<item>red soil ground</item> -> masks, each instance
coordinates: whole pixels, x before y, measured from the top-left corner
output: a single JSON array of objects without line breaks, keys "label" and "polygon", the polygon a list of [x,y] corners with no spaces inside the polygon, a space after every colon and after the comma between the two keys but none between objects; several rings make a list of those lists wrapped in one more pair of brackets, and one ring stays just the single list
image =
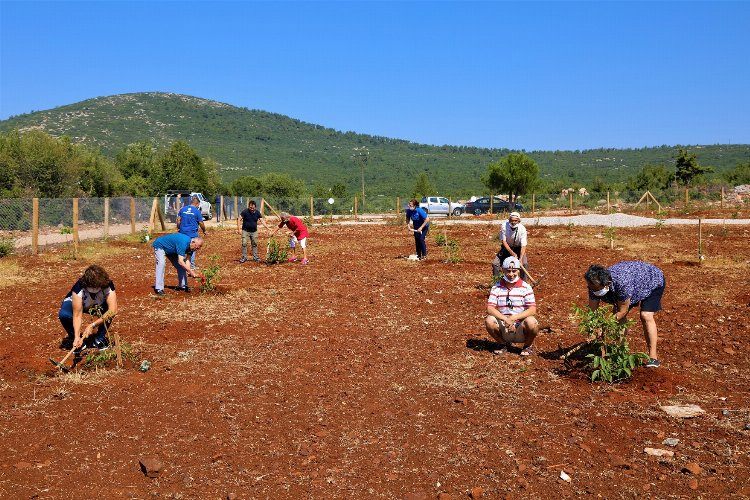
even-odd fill
[{"label": "red soil ground", "polygon": [[[310,238],[311,265],[239,265],[239,236],[230,231],[211,231],[198,264],[214,253],[221,255],[223,279],[218,293],[152,295],[153,259],[149,245],[123,241],[88,248],[81,260],[65,260],[66,251],[4,261],[0,337],[0,498],[120,497],[222,498],[437,498],[442,492],[458,499],[482,492],[485,497],[690,497],[721,498],[750,495],[750,430],[750,361],[750,247],[746,228],[704,230],[706,262],[696,267],[695,228],[618,230],[613,251],[597,228],[529,228],[531,273],[542,281],[537,289],[540,325],[552,329],[538,338],[539,355],[527,360],[515,355],[493,356],[483,322],[496,225],[450,228],[460,245],[463,262],[448,265],[430,235],[430,260],[420,263],[398,258],[413,252],[412,240],[401,226],[315,227]],[[655,370],[638,369],[632,381],[611,386],[590,383],[583,374],[566,371],[558,355],[581,338],[569,316],[572,303],[585,304],[583,273],[591,262],[607,264],[637,257],[661,266],[669,279],[662,312],[657,315],[663,368]],[[125,369],[81,367],[69,376],[56,373],[47,358],[64,356],[58,345],[63,333],[56,316],[61,299],[85,267],[95,261],[108,269],[116,284],[121,310],[113,325],[135,353]],[[666,416],[659,404],[699,404],[707,413],[685,421]],[[141,457],[157,457],[165,466],[158,478],[146,478],[137,464]],[[644,454],[644,447],[669,448],[675,457],[661,459]],[[632,330],[632,347],[643,350],[639,324]],[[153,362],[145,374],[135,368],[142,358]],[[669,436],[681,440],[674,449],[661,444]],[[558,479],[563,470],[573,479],[569,483]],[[170,267],[166,283],[177,281]],[[685,470],[693,462],[702,470]]]}]

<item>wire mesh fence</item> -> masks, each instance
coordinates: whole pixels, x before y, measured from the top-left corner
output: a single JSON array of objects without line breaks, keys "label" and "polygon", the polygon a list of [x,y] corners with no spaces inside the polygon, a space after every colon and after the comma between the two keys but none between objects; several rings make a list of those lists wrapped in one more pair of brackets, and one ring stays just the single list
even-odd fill
[{"label": "wire mesh fence", "polygon": [[[165,197],[142,198],[121,197],[117,198],[39,199],[22,198],[0,199],[0,240],[11,240],[16,248],[23,247],[43,248],[48,245],[64,244],[83,239],[105,238],[161,229],[160,220],[165,220],[165,231],[177,230],[174,222],[180,207],[173,206],[165,213]],[[521,203],[524,216],[533,213],[543,216],[545,212],[590,213],[610,213],[614,212],[687,215],[691,213],[718,213],[722,217],[733,216],[750,207],[750,193],[730,191],[720,187],[700,187],[702,188],[656,190],[648,192],[630,191],[593,192],[589,193],[584,190],[565,190],[555,193],[536,193],[520,196],[516,202]],[[369,196],[362,200],[357,194],[334,199],[307,197],[285,198],[267,198],[239,196],[215,197],[210,208],[202,207],[204,217],[213,219],[217,222],[234,222],[251,201],[269,217],[284,211],[302,218],[309,223],[319,223],[329,218],[336,219],[373,216],[391,216],[402,212],[408,201],[408,197]],[[451,197],[452,202],[465,203],[460,197]]]}]

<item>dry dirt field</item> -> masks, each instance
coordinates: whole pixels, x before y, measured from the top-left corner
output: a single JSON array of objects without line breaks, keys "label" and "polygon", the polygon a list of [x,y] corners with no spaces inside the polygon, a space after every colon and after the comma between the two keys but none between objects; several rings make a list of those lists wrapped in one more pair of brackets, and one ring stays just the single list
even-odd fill
[{"label": "dry dirt field", "polygon": [[[406,261],[414,242],[401,226],[315,226],[310,237],[311,264],[238,264],[240,238],[232,231],[211,230],[198,265],[210,254],[220,254],[223,277],[218,292],[181,294],[171,289],[163,300],[152,295],[153,257],[150,245],[128,241],[84,245],[81,259],[71,261],[66,250],[0,260],[0,420],[0,498],[439,498],[550,498],[586,496],[610,498],[738,498],[750,496],[750,272],[750,233],[746,227],[704,227],[705,263],[696,267],[696,228],[618,229],[613,251],[600,228],[529,227],[531,272],[541,281],[537,289],[538,319],[547,330],[538,340],[539,355],[527,360],[513,354],[495,355],[482,325],[497,226],[451,227],[449,236],[459,241],[463,262],[447,264],[431,233],[429,261]],[[570,316],[571,305],[587,300],[582,274],[591,262],[608,264],[638,257],[662,267],[668,279],[663,311],[659,314],[661,370],[638,369],[632,381],[611,386],[590,383],[583,373],[567,371],[557,356],[581,339]],[[82,367],[70,374],[56,373],[47,358],[64,356],[58,345],[64,333],[56,317],[60,301],[83,269],[93,261],[104,265],[116,283],[121,311],[112,325],[133,349],[133,359],[123,369]],[[694,419],[673,419],[659,408],[666,404],[697,404],[707,412]],[[142,457],[154,457],[164,464],[158,478],[145,477],[138,465]],[[673,458],[658,458],[643,453],[646,447],[673,450]],[[633,348],[645,349],[638,324],[631,334]],[[144,358],[153,363],[149,372],[136,370]],[[675,448],[661,444],[666,437],[680,439]],[[174,269],[168,268],[167,285],[176,283]]]}]

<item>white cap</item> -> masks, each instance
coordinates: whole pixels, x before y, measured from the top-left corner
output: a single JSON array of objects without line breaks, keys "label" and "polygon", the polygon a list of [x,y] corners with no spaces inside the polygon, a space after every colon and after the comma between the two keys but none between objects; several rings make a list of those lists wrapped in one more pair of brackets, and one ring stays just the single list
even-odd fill
[{"label": "white cap", "polygon": [[514,217],[519,219],[521,218],[519,212],[515,211],[514,211],[509,214],[509,219]]},{"label": "white cap", "polygon": [[520,262],[517,257],[509,256],[503,261],[502,266],[503,269],[520,269]]}]

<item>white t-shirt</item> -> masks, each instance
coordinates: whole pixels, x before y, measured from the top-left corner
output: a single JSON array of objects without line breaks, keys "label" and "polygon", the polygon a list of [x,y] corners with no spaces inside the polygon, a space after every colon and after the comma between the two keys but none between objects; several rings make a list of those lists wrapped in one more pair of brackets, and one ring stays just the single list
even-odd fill
[{"label": "white t-shirt", "polygon": [[504,240],[512,247],[527,246],[527,230],[520,222],[515,229],[511,227],[510,222],[506,221],[501,227],[500,236],[500,241]]}]

